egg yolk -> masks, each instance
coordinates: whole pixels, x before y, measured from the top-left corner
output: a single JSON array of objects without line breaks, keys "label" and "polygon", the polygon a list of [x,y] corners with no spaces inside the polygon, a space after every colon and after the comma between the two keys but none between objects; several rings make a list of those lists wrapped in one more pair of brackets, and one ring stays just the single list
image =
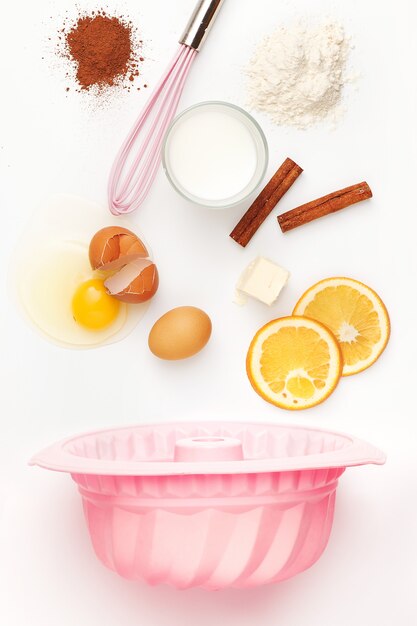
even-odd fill
[{"label": "egg yolk", "polygon": [[107,327],[114,322],[118,315],[120,307],[120,302],[107,293],[103,280],[97,279],[91,279],[81,284],[76,290],[72,300],[72,310],[75,321],[86,328],[93,330],[100,330]]}]

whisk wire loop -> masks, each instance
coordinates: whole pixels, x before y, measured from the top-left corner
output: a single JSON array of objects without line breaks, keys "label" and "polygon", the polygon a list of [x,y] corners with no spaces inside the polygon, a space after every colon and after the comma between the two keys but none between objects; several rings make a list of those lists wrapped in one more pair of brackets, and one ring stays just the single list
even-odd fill
[{"label": "whisk wire loop", "polygon": [[[189,46],[181,44],[170,64],[150,97],[116,156],[110,175],[108,189],[108,195],[110,211],[115,215],[119,215],[131,213],[139,207],[147,196],[157,172],[161,158],[161,146],[167,129],[171,122],[176,110],[189,72],[197,51]],[[140,140],[143,132],[143,137],[135,153],[135,148]]]}]

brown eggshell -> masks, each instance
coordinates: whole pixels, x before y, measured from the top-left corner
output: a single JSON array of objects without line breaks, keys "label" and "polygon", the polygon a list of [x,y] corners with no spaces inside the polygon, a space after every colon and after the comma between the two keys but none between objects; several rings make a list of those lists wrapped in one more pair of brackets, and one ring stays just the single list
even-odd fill
[{"label": "brown eggshell", "polygon": [[202,350],[209,340],[211,334],[212,328],[211,320],[205,312],[198,308],[190,306],[181,306],[173,309],[164,314],[154,325],[149,333],[148,344],[151,351],[154,355],[162,359],[169,360],[175,360],[184,359],[192,356]]},{"label": "brown eggshell", "polygon": [[154,296],[159,286],[159,275],[155,264],[153,263],[144,268],[136,278],[122,291],[116,294],[111,295],[122,302],[135,304],[145,302]]},{"label": "brown eggshell", "polygon": [[120,226],[110,226],[99,230],[93,237],[90,243],[89,250],[89,256],[91,267],[95,269],[108,270],[117,269],[135,259],[147,257],[149,253],[142,241],[131,231]]}]

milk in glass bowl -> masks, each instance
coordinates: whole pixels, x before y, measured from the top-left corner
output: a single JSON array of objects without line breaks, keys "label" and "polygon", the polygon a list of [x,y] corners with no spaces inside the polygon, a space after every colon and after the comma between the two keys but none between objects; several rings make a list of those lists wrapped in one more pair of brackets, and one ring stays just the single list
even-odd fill
[{"label": "milk in glass bowl", "polygon": [[175,118],[167,132],[163,149],[163,164],[167,177],[176,191],[185,198],[197,204],[216,209],[226,208],[244,201],[257,188],[264,177],[268,161],[268,149],[265,135],[256,121],[244,110],[232,104],[218,101],[198,103],[187,109]]}]

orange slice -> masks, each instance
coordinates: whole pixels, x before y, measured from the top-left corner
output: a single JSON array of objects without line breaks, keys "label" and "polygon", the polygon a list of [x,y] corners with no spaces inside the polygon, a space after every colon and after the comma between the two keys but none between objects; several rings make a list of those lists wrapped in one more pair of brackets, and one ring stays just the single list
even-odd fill
[{"label": "orange slice", "polygon": [[327,328],[318,322],[307,318],[291,316],[273,320],[260,329],[252,340],[248,351],[246,364],[248,377],[255,391],[266,400],[279,407],[294,410],[309,408],[322,402],[333,392],[340,378],[342,369],[342,357],[337,340]]},{"label": "orange slice", "polygon": [[320,322],[331,330],[339,342],[342,352],[344,364],[342,376],[346,376],[358,373],[364,370],[374,363],[386,347],[390,333],[390,321],[386,307],[378,295],[371,289],[362,283],[352,279],[343,277],[335,277],[320,281],[304,293],[294,308],[294,315],[302,315]]}]

